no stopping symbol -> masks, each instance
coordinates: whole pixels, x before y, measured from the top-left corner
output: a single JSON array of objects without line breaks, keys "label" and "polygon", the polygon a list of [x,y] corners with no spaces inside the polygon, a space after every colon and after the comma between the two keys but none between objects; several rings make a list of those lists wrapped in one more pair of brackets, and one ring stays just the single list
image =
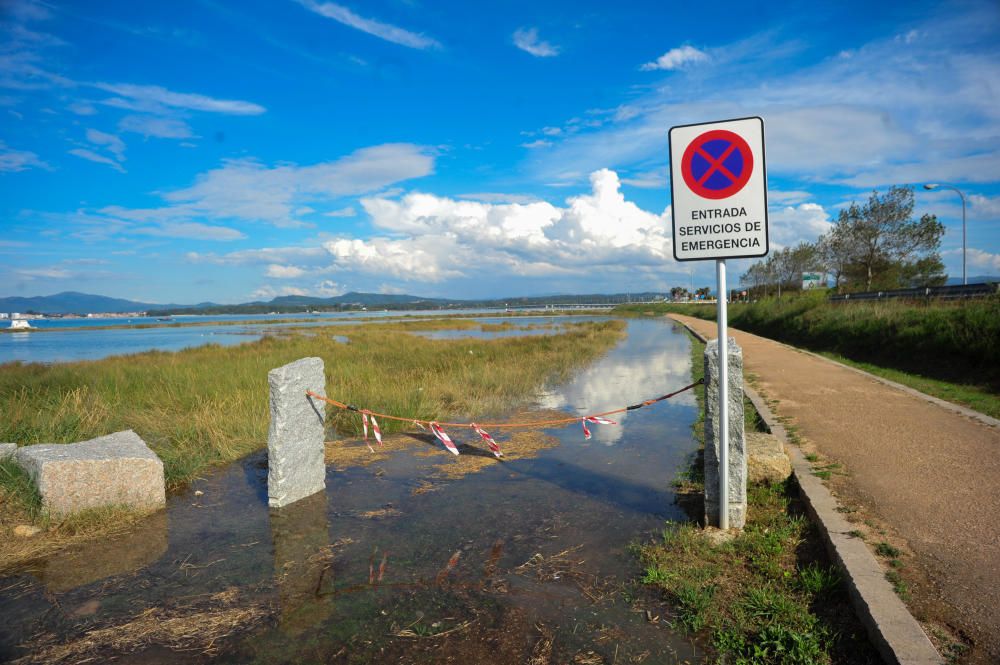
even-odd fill
[{"label": "no stopping symbol", "polygon": [[682,157],[681,168],[683,179],[692,192],[704,198],[716,200],[728,198],[741,191],[749,180],[754,168],[753,154],[747,142],[740,135],[727,130],[718,129],[705,132],[694,139],[687,147]]}]

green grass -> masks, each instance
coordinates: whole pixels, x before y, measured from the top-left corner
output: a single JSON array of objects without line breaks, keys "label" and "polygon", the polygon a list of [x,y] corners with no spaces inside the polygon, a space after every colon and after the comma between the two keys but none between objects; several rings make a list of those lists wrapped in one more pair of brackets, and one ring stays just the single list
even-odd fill
[{"label": "green grass", "polygon": [[899,597],[903,600],[908,600],[910,596],[909,587],[903,579],[900,573],[896,570],[890,570],[885,573],[886,580],[888,580]]},{"label": "green grass", "polygon": [[[817,533],[802,511],[793,479],[785,484],[748,487],[748,517],[745,529],[732,541],[716,545],[703,536],[701,528],[692,523],[669,523],[658,541],[632,548],[645,568],[641,581],[663,591],[672,608],[675,628],[703,637],[713,648],[717,661],[745,665],[783,664],[872,663],[880,662],[854,615],[839,573],[830,563]],[[699,492],[704,488],[701,456],[694,457],[680,484],[684,493]],[[692,378],[702,376],[704,345],[692,337]],[[699,416],[693,428],[694,439],[703,447],[704,411],[703,390],[698,390]],[[763,423],[750,403],[744,403],[746,429],[763,429]]]},{"label": "green grass", "polygon": [[[734,303],[729,305],[729,323],[733,327],[805,348],[948,401],[963,405],[993,417],[1000,417],[1000,296],[964,301],[902,301],[829,303],[822,291],[780,298],[768,298],[752,304]],[[716,307],[664,303],[651,305],[619,306],[614,312],[629,315],[660,315],[672,312],[714,321]]]},{"label": "green grass", "polygon": [[[565,332],[556,335],[494,339],[430,340],[406,332],[440,327],[440,322],[414,322],[309,328],[310,336],[290,334],[232,347],[209,345],[173,353],[150,352],[95,361],[47,365],[14,363],[0,366],[0,440],[24,444],[79,441],[125,429],[134,429],[163,460],[168,486],[176,488],[212,468],[239,458],[266,445],[268,423],[267,371],[302,357],[319,356],[325,361],[328,395],[341,401],[408,418],[437,419],[499,415],[532,398],[546,381],[563,379],[579,366],[606,352],[624,333],[623,321],[592,322],[566,326]],[[354,435],[361,426],[356,414],[328,409],[329,434]],[[386,434],[403,429],[398,423],[387,421],[380,424]],[[351,344],[334,342],[332,335],[348,335]],[[0,481],[10,489],[19,481],[2,476]]]},{"label": "green grass", "polygon": [[672,606],[674,627],[702,637],[711,644],[718,662],[753,664],[785,663],[789,664],[862,663],[879,661],[852,612],[839,572],[829,564],[812,524],[800,514],[793,481],[784,484],[751,487],[748,494],[748,522],[742,533],[728,543],[712,544],[695,524],[669,523],[660,540],[636,548],[644,569],[642,581],[662,590]]},{"label": "green grass", "polygon": [[0,506],[4,511],[23,516],[30,522],[39,521],[42,516],[42,506],[41,497],[37,488],[25,471],[11,458],[0,460]]},{"label": "green grass", "polygon": [[969,408],[983,414],[1000,419],[1000,395],[981,384],[946,381],[896,369],[878,366],[869,362],[856,361],[837,353],[821,351],[818,354],[827,358],[903,385],[940,399]]}]

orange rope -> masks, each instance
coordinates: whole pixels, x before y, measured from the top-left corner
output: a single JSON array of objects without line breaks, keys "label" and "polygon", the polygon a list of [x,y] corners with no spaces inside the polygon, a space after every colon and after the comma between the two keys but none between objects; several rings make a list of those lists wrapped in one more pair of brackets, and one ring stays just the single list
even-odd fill
[{"label": "orange rope", "polygon": [[[477,423],[478,427],[493,429],[533,427],[568,424],[592,417],[603,417],[641,408],[672,397],[691,389],[703,383],[702,379],[674,392],[630,406],[620,408],[596,414],[561,419],[516,423]],[[307,395],[324,401],[341,409],[359,412],[385,419],[427,425],[434,422],[443,427],[471,427],[473,423],[456,423],[432,421],[395,416],[363,409],[322,396],[311,391],[306,391]]]}]

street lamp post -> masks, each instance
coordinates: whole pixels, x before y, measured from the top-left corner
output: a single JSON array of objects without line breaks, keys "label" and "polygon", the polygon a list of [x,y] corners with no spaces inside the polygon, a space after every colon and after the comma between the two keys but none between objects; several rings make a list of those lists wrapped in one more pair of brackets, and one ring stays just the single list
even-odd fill
[{"label": "street lamp post", "polygon": [[923,185],[924,189],[930,191],[940,188],[951,189],[958,193],[961,198],[962,204],[962,218],[963,240],[962,256],[963,262],[963,285],[967,285],[966,258],[966,202],[964,194],[956,187],[952,185],[941,183],[942,184],[933,183]]}]

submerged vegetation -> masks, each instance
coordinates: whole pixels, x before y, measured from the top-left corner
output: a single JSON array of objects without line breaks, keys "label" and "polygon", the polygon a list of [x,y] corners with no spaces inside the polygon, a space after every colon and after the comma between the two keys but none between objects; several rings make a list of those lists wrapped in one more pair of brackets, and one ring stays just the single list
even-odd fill
[{"label": "submerged vegetation", "polygon": [[[828,302],[823,292],[812,292],[792,297],[768,298],[752,303],[731,303],[728,310],[730,326],[818,352],[831,354],[835,358],[946,400],[965,405],[994,417],[1000,417],[1000,296],[966,301],[942,301]],[[669,311],[714,321],[715,307],[664,303],[618,307],[615,313],[664,314]]]},{"label": "submerged vegetation", "polygon": [[[413,419],[478,418],[503,414],[530,400],[547,381],[557,381],[611,348],[625,332],[622,320],[566,324],[560,334],[484,339],[434,340],[407,333],[444,327],[463,327],[463,322],[432,320],[350,326],[311,327],[306,334],[288,331],[237,347],[204,346],[173,353],[149,352],[94,361],[48,365],[12,363],[0,369],[0,440],[26,444],[75,442],[126,429],[134,429],[163,460],[168,487],[177,488],[213,467],[226,464],[266,445],[268,422],[267,371],[302,357],[317,356],[325,361],[328,395],[341,401]],[[0,530],[8,531],[14,520],[38,521],[41,517],[37,495],[14,464],[0,465]],[[356,414],[328,409],[328,437],[357,435],[361,423]],[[398,422],[381,422],[386,435],[405,428]],[[347,345],[334,338],[348,337]]]}]

